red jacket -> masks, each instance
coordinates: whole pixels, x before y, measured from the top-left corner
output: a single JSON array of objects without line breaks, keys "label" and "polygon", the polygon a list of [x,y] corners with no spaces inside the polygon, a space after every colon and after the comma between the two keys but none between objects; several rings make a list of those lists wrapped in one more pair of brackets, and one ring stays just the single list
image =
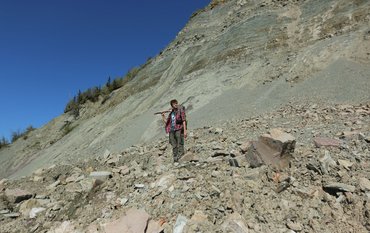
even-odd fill
[{"label": "red jacket", "polygon": [[171,116],[172,112],[175,112],[175,117],[176,121],[175,126],[175,131],[184,129],[183,128],[183,122],[186,121],[186,115],[184,110],[180,110],[181,106],[178,106],[180,107],[176,110],[172,110],[169,114],[167,118],[165,129],[166,129],[166,133],[169,133],[171,129]]}]

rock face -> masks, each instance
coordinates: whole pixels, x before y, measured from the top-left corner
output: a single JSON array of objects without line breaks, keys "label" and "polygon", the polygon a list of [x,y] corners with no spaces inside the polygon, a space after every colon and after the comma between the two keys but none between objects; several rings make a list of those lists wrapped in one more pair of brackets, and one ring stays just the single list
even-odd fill
[{"label": "rock face", "polygon": [[[369,100],[370,46],[369,20],[370,2],[364,0],[292,1],[288,0],[280,1],[271,0],[257,1],[226,0],[212,2],[208,7],[193,14],[188,23],[168,46],[156,56],[141,66],[134,78],[123,87],[115,91],[110,98],[102,105],[103,100],[82,106],[79,119],[72,119],[69,113],[61,115],[43,127],[32,132],[26,140],[20,140],[4,150],[0,150],[0,177],[29,175],[38,168],[69,161],[74,162],[103,155],[108,148],[107,158],[134,144],[146,142],[164,135],[163,127],[159,117],[153,117],[153,113],[168,108],[168,101],[174,97],[186,106],[190,128],[213,126],[215,135],[222,135],[225,129],[215,125],[218,121],[256,116],[262,113],[275,110],[292,101],[300,103],[315,103],[321,100],[337,103],[346,102],[353,103]],[[318,114],[314,108],[308,110],[303,118],[316,118],[319,125]],[[62,129],[68,121],[73,130],[66,135]],[[117,158],[113,156],[106,163],[117,164]],[[367,114],[366,110],[358,114]],[[341,132],[354,131],[349,129]]]},{"label": "rock face", "polygon": [[[167,138],[161,138],[151,143],[138,144],[120,152],[116,163],[108,163],[103,159],[90,159],[71,165],[60,164],[46,169],[41,173],[15,180],[2,181],[0,193],[0,232],[18,233],[35,232],[99,232],[187,233],[204,232],[244,232],[251,233],[274,232],[341,232],[345,229],[354,232],[370,232],[370,204],[369,158],[370,144],[362,137],[343,138],[340,147],[317,147],[311,142],[318,136],[332,138],[344,131],[349,130],[348,119],[361,123],[355,128],[367,137],[370,127],[370,114],[361,114],[370,109],[370,103],[355,106],[327,105],[292,105],[261,116],[219,123],[223,134],[218,134],[206,127],[192,130],[186,141],[186,153],[191,156],[177,164],[173,164],[172,151]],[[272,164],[264,164],[255,168],[251,163],[241,160],[249,152],[245,150],[246,141],[256,138],[269,145],[278,157],[282,154],[291,154],[290,166],[279,169]],[[25,193],[32,193],[31,199],[15,201],[15,197],[23,197]],[[89,174],[104,175],[105,179],[91,178]],[[225,155],[214,157],[215,151],[225,151]],[[229,163],[233,159],[238,160],[239,167]],[[317,117],[308,114],[314,107]],[[41,177],[41,181],[35,181],[34,176]],[[317,118],[324,119],[318,125]],[[27,191],[14,191],[20,188]]]}]

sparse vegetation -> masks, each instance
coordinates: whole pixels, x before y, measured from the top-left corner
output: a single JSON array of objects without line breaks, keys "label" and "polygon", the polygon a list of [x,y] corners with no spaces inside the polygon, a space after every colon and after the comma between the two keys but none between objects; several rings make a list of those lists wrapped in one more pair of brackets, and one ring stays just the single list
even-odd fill
[{"label": "sparse vegetation", "polygon": [[70,133],[75,127],[76,126],[67,125],[64,129],[64,135],[66,135]]},{"label": "sparse vegetation", "polygon": [[190,19],[194,18],[194,17],[203,12],[205,12],[205,9],[199,9],[195,11],[195,13],[194,11],[190,17]]},{"label": "sparse vegetation", "polygon": [[11,141],[12,143],[16,141],[17,139],[22,138],[25,140],[28,138],[28,134],[35,129],[34,127],[30,125],[30,126],[27,127],[24,131],[20,131],[20,130],[12,132]]},{"label": "sparse vegetation", "polygon": [[72,123],[70,122],[66,122],[64,126],[63,126],[61,130],[63,130],[63,136],[64,136],[70,133],[73,129],[77,127],[79,125],[72,125]]},{"label": "sparse vegetation", "polygon": [[110,97],[112,92],[122,87],[130,81],[135,78],[140,70],[151,62],[150,58],[146,63],[140,67],[135,67],[128,71],[126,75],[122,77],[117,78],[112,81],[110,76],[106,83],[103,87],[97,87],[90,88],[83,92],[79,90],[77,95],[72,98],[67,104],[64,110],[64,114],[65,113],[69,112],[77,118],[79,116],[81,105],[85,104],[88,101],[95,102],[99,101],[101,96],[102,102],[103,105]]},{"label": "sparse vegetation", "polygon": [[0,149],[1,149],[9,145],[9,141],[3,136],[0,140]]},{"label": "sparse vegetation", "polygon": [[79,115],[79,105],[77,101],[77,99],[75,96],[73,99],[68,102],[66,106],[64,111],[65,113],[70,112],[71,112],[74,117],[78,117]]},{"label": "sparse vegetation", "polygon": [[212,9],[227,2],[227,0],[213,0],[210,4],[210,9]]},{"label": "sparse vegetation", "polygon": [[12,132],[11,136],[11,140],[10,141],[6,138],[3,135],[0,139],[0,149],[1,149],[13,143],[20,138],[22,138],[25,140],[27,140],[28,136],[31,131],[35,130],[35,128],[31,125],[24,130],[23,131],[19,130]]}]

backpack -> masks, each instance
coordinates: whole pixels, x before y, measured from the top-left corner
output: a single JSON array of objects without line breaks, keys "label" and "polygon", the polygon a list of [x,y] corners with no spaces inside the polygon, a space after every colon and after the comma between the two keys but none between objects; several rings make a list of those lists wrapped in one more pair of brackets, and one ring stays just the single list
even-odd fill
[{"label": "backpack", "polygon": [[[182,113],[185,112],[185,106],[181,105],[179,107],[180,117],[181,115],[181,122],[182,120],[181,124],[184,120],[182,118]],[[185,124],[187,130],[188,127],[188,123],[187,125],[188,121],[189,120],[185,119]]]}]

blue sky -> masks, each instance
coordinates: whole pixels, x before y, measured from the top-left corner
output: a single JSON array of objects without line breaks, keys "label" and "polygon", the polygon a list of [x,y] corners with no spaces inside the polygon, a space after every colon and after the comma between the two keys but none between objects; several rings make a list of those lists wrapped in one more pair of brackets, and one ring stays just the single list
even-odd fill
[{"label": "blue sky", "polygon": [[12,132],[24,130],[29,125],[38,128],[63,113],[66,104],[80,89],[84,91],[88,88],[105,84],[109,76],[113,78],[126,74],[130,68],[143,64],[150,57],[154,57],[174,39],[179,31],[184,27],[193,12],[206,6],[211,0],[105,0],[6,0],[2,0],[0,4],[0,95],[1,103],[0,126],[0,137],[4,136],[9,138]]}]

